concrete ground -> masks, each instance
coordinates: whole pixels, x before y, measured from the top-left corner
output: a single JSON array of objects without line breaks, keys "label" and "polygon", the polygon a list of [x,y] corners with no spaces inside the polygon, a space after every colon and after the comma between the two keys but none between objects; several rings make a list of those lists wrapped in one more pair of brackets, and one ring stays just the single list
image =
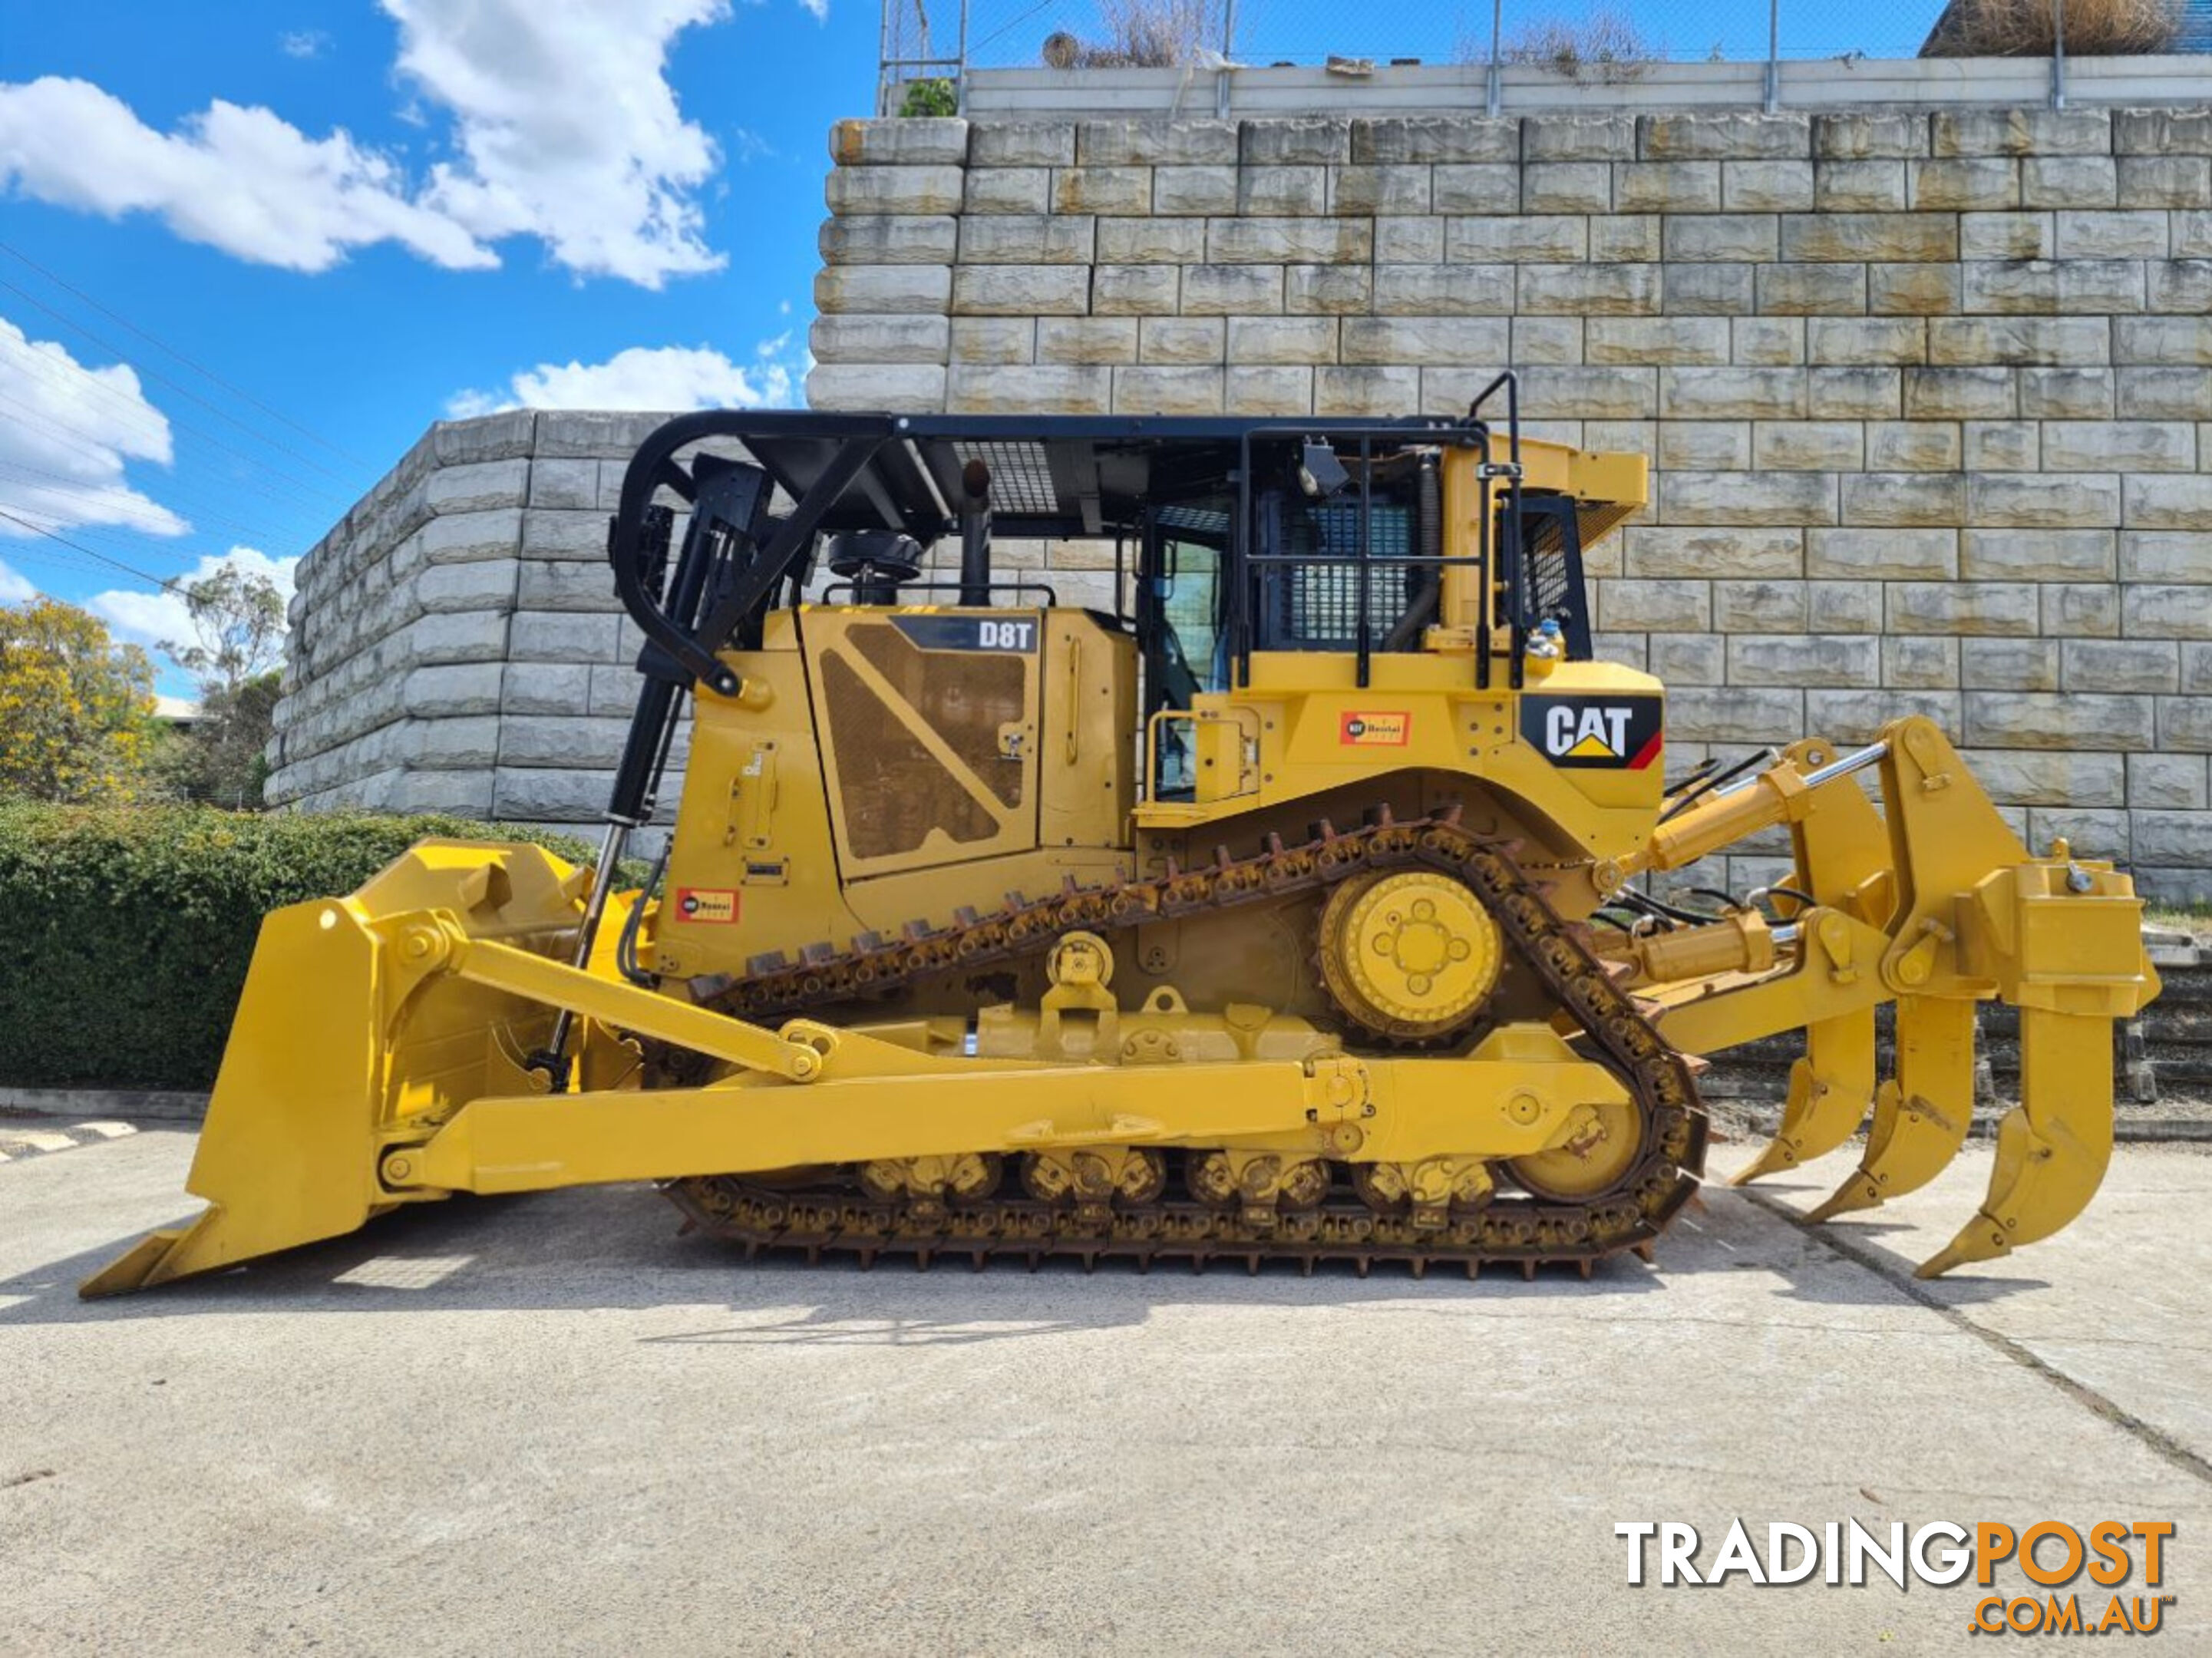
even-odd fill
[{"label": "concrete ground", "polygon": [[0,1651],[215,1653],[1321,1652],[1933,1652],[1967,1650],[1975,1588],[1630,1588],[1615,1521],[1688,1520],[1714,1552],[1729,1519],[1908,1521],[2170,1519],[2164,1648],[2212,1651],[2212,1154],[2125,1148],[2088,1217],[2053,1242],[1929,1287],[1905,1275],[1972,1210],[1988,1169],[1984,1147],[1894,1212],[1808,1234],[1791,1222],[1848,1164],[1753,1197],[1716,1187],[1646,1266],[1615,1263],[1591,1281],[1159,1274],[754,1266],[675,1230],[674,1212],[640,1188],[434,1206],[249,1272],[118,1302],[79,1304],[73,1283],[143,1230],[181,1217],[188,1135],[154,1130],[0,1165]]}]

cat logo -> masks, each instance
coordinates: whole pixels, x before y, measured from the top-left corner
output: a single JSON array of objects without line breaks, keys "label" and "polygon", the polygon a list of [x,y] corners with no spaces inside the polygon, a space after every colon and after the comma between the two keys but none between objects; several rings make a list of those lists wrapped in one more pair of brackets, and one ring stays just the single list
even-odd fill
[{"label": "cat logo", "polygon": [[1662,701],[1657,696],[1589,697],[1527,695],[1522,698],[1521,724],[1522,738],[1541,751],[1556,766],[1565,768],[1596,768],[1642,770],[1654,762],[1662,750]]}]

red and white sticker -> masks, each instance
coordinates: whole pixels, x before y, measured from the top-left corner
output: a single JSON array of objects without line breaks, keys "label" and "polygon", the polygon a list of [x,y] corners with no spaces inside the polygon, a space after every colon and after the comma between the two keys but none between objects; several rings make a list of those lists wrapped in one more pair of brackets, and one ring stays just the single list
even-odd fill
[{"label": "red and white sticker", "polygon": [[1340,717],[1340,745],[1366,746],[1406,746],[1410,740],[1410,712],[1401,711],[1355,711],[1344,713]]},{"label": "red and white sticker", "polygon": [[735,923],[739,918],[739,894],[736,890],[678,888],[675,896],[675,908],[683,920],[701,923]]}]

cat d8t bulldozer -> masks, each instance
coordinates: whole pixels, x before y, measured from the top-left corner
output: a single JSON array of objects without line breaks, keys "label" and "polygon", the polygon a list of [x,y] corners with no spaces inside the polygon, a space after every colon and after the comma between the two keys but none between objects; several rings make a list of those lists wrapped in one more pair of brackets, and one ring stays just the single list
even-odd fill
[{"label": "cat d8t bulldozer", "polygon": [[[1957,1151],[1972,1118],[1976,1004],[1997,998],[2019,1008],[2025,1097],[2002,1122],[1986,1202],[1923,1272],[2001,1255],[2066,1225],[2097,1188],[2112,1145],[2113,1025],[2156,993],[2130,878],[2058,846],[2031,855],[1934,724],[1908,717],[1848,751],[1820,738],[1666,780],[1662,685],[1594,654],[1583,556],[1645,499],[1645,461],[1522,439],[1507,375],[1463,419],[1004,418],[704,412],[662,427],[630,462],[609,537],[614,586],[642,638],[641,691],[595,871],[527,846],[425,841],[352,895],[278,910],[264,922],[189,1183],[210,1206],[187,1228],[149,1237],[84,1286],[103,1295],[228,1267],[452,1194],[654,1181],[700,1231],[755,1248],[878,1256],[1322,1263],[1579,1267],[1650,1246],[1695,1193],[1707,1153],[1701,1056],[1775,1032],[1805,1033],[1778,1134],[1745,1176],[1790,1169],[1840,1147],[1872,1113],[1863,1160],[1820,1213],[1868,1208],[1924,1183]],[[1721,902],[1668,899],[1662,879],[1763,834],[1795,853],[1789,880]],[[672,831],[642,888],[613,890],[681,735],[689,738]],[[1097,602],[1062,604],[1046,580],[1071,568]],[[1875,1012],[1893,1004],[1893,1065],[1878,1069]]]}]

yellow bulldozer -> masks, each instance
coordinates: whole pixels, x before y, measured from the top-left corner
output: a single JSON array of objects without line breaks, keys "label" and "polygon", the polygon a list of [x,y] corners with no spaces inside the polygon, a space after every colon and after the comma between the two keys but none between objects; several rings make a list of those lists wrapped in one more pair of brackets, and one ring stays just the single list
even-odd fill
[{"label": "yellow bulldozer", "polygon": [[[632,459],[608,537],[615,588],[643,636],[640,695],[594,872],[528,846],[425,841],[350,896],[280,909],[264,922],[188,1185],[210,1207],[186,1228],[150,1236],[82,1286],[99,1296],[227,1268],[449,1195],[651,1181],[705,1234],[817,1256],[1161,1261],[1578,1268],[1651,1246],[1697,1190],[1707,1150],[1703,1056],[1776,1032],[1804,1031],[1778,1135],[1741,1178],[1790,1169],[1840,1147],[1872,1113],[1863,1160],[1819,1214],[1869,1208],[1927,1182],[1959,1150],[1972,1120],[1976,1004],[1997,998],[2020,1009],[2024,1098],[2002,1121],[1986,1201],[1923,1274],[2001,1255],[2068,1224],[2098,1187],[2112,1146],[2113,1026],[2156,994],[2130,880],[2103,862],[2024,847],[1936,726],[1908,717],[1848,752],[1820,738],[1666,780],[1662,685],[1593,655],[1583,554],[1645,500],[1645,460],[1522,438],[1510,374],[1460,419],[1042,418],[710,411],[668,422]],[[1719,901],[1669,898],[1661,879],[1765,833],[1795,853],[1789,881]],[[641,889],[611,890],[655,799],[688,710],[690,745],[672,830]],[[1062,605],[1025,548],[1084,542],[1110,604]],[[1893,1065],[1880,1074],[1875,1012],[1893,1005]]]}]

